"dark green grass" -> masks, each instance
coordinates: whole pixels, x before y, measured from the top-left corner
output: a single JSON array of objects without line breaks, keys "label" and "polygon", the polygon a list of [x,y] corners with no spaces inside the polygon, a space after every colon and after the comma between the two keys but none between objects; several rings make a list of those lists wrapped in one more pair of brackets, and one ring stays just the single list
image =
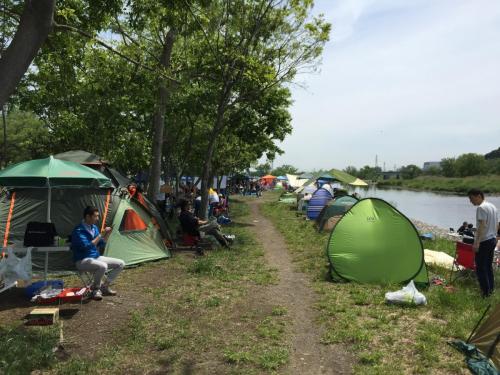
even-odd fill
[{"label": "dark green grass", "polygon": [[[448,346],[446,342],[453,338],[466,339],[488,303],[500,302],[498,295],[489,301],[481,300],[475,278],[458,280],[454,285],[454,292],[446,291],[443,287],[434,286],[422,291],[427,297],[428,305],[421,307],[409,307],[389,306],[384,303],[385,292],[399,290],[402,285],[364,285],[353,283],[334,283],[330,281],[326,245],[329,233],[318,233],[313,223],[295,215],[288,205],[271,202],[263,206],[263,213],[271,219],[284,236],[298,268],[311,275],[318,298],[317,308],[320,313],[320,322],[325,328],[323,343],[337,343],[348,345],[357,358],[355,372],[359,374],[400,374],[404,373],[435,374],[444,373],[448,374],[467,373],[462,356]],[[441,239],[433,241],[425,241],[424,247],[449,253],[454,253],[454,243]],[[438,268],[429,268],[429,274],[448,278],[450,270]]]},{"label": "dark green grass", "polygon": [[460,193],[465,195],[471,188],[478,188],[488,193],[500,194],[500,176],[496,175],[490,175],[488,176],[474,176],[462,178],[450,178],[435,176],[421,176],[417,178],[409,180],[387,180],[378,182],[377,186],[392,187],[398,187],[419,190],[423,190],[449,192]]}]

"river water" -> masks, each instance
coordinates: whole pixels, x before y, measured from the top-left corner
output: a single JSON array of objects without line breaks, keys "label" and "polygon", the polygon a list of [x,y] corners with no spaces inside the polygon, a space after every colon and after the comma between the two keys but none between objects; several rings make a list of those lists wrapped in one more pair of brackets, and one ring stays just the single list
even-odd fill
[{"label": "river water", "polygon": [[[383,199],[390,203],[409,218],[414,219],[443,228],[447,229],[451,227],[456,229],[465,221],[475,224],[475,213],[476,209],[469,201],[468,197],[449,194],[444,194],[429,192],[423,192],[393,189],[378,189],[374,186],[367,189],[357,188],[356,191],[362,198],[369,197],[375,197]],[[500,196],[486,196],[486,199],[492,203],[500,210]]]}]

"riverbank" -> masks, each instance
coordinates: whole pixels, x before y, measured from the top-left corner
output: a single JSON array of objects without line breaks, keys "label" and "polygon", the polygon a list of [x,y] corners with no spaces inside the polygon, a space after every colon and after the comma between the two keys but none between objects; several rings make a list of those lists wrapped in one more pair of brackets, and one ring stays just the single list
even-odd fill
[{"label": "riverbank", "polygon": [[389,187],[402,188],[420,191],[425,191],[448,192],[452,193],[465,194],[472,188],[478,188],[489,194],[500,194],[500,176],[496,175],[491,175],[487,176],[475,176],[460,178],[451,178],[436,176],[421,176],[414,179],[404,180],[395,180],[395,179],[380,181],[377,183],[377,187]]},{"label": "riverbank", "polygon": [[435,237],[450,240],[456,240],[456,238],[449,234],[449,230],[433,225],[425,223],[421,221],[415,219],[411,219],[412,222],[420,233],[432,233]]}]

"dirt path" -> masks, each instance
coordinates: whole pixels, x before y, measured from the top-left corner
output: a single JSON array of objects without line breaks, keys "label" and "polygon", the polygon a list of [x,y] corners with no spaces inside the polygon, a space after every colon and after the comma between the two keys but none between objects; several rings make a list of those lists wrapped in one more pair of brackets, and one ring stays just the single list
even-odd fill
[{"label": "dirt path", "polygon": [[252,229],[263,246],[268,264],[278,270],[279,283],[269,288],[266,297],[278,304],[287,308],[288,313],[292,320],[292,330],[294,334],[292,341],[292,348],[289,367],[283,371],[287,374],[350,374],[352,360],[344,348],[334,345],[325,345],[320,342],[322,332],[315,322],[316,315],[312,307],[316,301],[307,276],[302,273],[295,271],[290,255],[286,248],[285,242],[282,236],[275,228],[271,222],[260,213],[259,207],[264,199],[253,199],[247,201],[251,209],[251,220],[253,224]]}]

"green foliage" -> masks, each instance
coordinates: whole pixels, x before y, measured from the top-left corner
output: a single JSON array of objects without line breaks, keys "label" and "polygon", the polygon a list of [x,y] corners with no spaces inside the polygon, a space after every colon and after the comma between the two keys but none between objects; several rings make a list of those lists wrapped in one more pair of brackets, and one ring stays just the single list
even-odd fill
[{"label": "green foliage", "polygon": [[260,164],[255,167],[255,176],[263,176],[271,173],[271,165],[269,162],[265,162],[267,163]]},{"label": "green foliage", "polygon": [[446,177],[452,177],[456,176],[456,159],[454,158],[443,158],[440,164],[442,175]]},{"label": "green foliage", "polygon": [[422,174],[422,169],[417,166],[413,164],[411,164],[400,168],[401,175],[403,179],[412,179],[417,177]]},{"label": "green foliage", "polygon": [[418,190],[424,190],[450,192],[465,194],[472,188],[478,188],[487,193],[500,193],[500,175],[486,175],[482,176],[475,176],[460,178],[449,178],[437,176],[421,176],[412,180],[386,180],[377,182],[378,186],[384,186],[388,187],[395,186]]},{"label": "green foliage", "polygon": [[382,171],[383,170],[379,167],[371,167],[367,165],[363,166],[358,172],[356,176],[364,180],[369,180],[376,181]]},{"label": "green foliage", "polygon": [[[50,135],[49,130],[45,124],[39,120],[37,116],[30,112],[15,110],[10,111],[6,117],[7,139],[7,158],[2,158],[4,165],[8,164],[21,162],[26,160],[47,157],[51,150],[50,143]],[[0,147],[3,152],[3,131],[0,131]]]},{"label": "green foliage", "polygon": [[441,173],[441,168],[436,166],[430,166],[424,173],[425,175],[430,176],[439,176]]},{"label": "green foliage", "polygon": [[353,166],[349,166],[345,168],[344,171],[345,172],[353,176],[358,176],[359,174],[359,173],[356,167]]},{"label": "green foliage", "polygon": [[456,171],[458,176],[463,177],[478,175],[480,175],[486,172],[486,162],[484,156],[482,155],[472,153],[468,153],[459,156],[456,160],[455,165]]},{"label": "green foliage", "polygon": [[297,174],[298,170],[297,168],[291,165],[285,164],[281,166],[276,168],[271,171],[271,174],[275,176],[283,176],[287,174]]},{"label": "green foliage", "polygon": [[485,159],[487,160],[496,159],[500,159],[500,147],[486,154],[485,155]]}]

